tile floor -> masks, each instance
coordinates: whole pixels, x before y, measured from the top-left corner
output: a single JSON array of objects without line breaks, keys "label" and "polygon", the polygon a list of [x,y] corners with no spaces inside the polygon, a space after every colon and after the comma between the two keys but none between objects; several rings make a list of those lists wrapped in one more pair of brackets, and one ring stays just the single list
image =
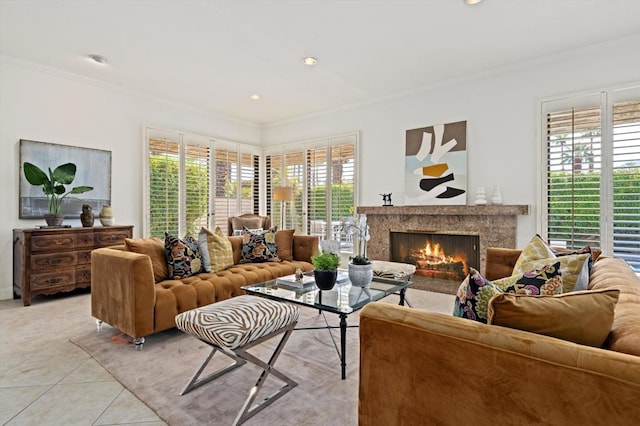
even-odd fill
[{"label": "tile floor", "polygon": [[68,340],[79,335],[79,330],[96,327],[90,315],[90,294],[85,290],[77,293],[37,297],[29,307],[23,307],[22,300],[0,300],[0,425],[166,425],[155,413],[126,389],[85,352]]}]

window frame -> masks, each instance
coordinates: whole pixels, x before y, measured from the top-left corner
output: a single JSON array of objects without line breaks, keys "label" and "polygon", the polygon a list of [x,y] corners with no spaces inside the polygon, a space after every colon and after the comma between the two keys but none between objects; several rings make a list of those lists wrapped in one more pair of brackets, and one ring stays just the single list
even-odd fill
[{"label": "window frame", "polygon": [[[549,202],[548,179],[550,175],[548,149],[549,151],[549,140],[547,134],[547,114],[564,110],[589,106],[594,109],[600,108],[600,154],[599,217],[600,221],[599,232],[599,248],[603,254],[612,256],[616,255],[616,247],[614,239],[614,212],[615,204],[614,197],[619,194],[614,187],[614,161],[617,157],[614,151],[615,131],[618,126],[614,126],[614,106],[632,100],[640,100],[640,82],[634,84],[559,97],[540,100],[538,111],[539,116],[538,137],[538,186],[537,190],[540,209],[536,225],[539,234],[547,240],[549,239]],[[636,272],[640,272],[636,264]],[[633,151],[633,155],[640,154]]]}]

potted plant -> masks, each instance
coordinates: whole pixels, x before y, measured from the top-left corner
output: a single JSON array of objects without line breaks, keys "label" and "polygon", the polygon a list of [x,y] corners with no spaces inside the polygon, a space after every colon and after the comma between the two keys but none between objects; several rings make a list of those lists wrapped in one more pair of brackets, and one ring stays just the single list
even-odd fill
[{"label": "potted plant", "polygon": [[350,257],[351,262],[348,265],[348,272],[349,278],[353,286],[360,287],[368,287],[373,279],[373,266],[366,256],[366,251],[367,243],[370,239],[369,228],[367,224],[367,219],[365,214],[360,214],[344,219],[343,228],[346,234],[353,235],[354,241],[357,245],[357,255]]},{"label": "potted plant", "polygon": [[25,162],[23,166],[24,174],[26,179],[31,185],[38,186],[42,186],[42,190],[46,195],[48,202],[48,214],[45,214],[45,220],[49,226],[58,226],[62,224],[64,217],[61,213],[62,204],[65,198],[72,194],[81,194],[93,190],[92,186],[80,186],[74,187],[67,191],[65,185],[71,184],[75,178],[76,170],[76,165],[72,163],[66,163],[56,167],[53,171],[49,168],[49,176],[33,163]]},{"label": "potted plant", "polygon": [[314,267],[314,276],[316,284],[321,290],[331,290],[335,284],[337,277],[337,269],[340,264],[340,259],[337,254],[327,251],[322,251],[320,254],[312,256],[311,260]]}]

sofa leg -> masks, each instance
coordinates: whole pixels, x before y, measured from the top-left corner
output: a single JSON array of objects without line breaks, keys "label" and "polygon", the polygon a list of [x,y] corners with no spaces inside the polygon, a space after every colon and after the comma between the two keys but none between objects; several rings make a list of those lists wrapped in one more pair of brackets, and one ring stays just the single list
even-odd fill
[{"label": "sofa leg", "polygon": [[144,337],[137,337],[139,338],[134,338],[133,342],[135,345],[136,350],[140,351],[141,350],[142,350],[145,339]]},{"label": "sofa leg", "polygon": [[101,332],[102,330],[103,321],[101,320],[96,320],[96,324],[97,332]]}]

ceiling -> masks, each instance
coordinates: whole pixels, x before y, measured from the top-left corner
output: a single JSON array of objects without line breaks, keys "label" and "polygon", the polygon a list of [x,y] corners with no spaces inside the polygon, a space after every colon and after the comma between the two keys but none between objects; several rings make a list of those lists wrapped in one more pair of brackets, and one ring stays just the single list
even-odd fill
[{"label": "ceiling", "polygon": [[[0,0],[0,51],[2,55],[61,70],[204,111],[259,124],[268,124],[351,105],[358,105],[552,53],[632,35],[640,34],[640,0],[488,0],[470,7],[461,0],[341,0],[227,0],[92,0]],[[101,66],[87,60],[87,54],[105,55],[109,64]],[[317,56],[319,63],[312,68],[301,63],[304,56]],[[254,94],[261,96],[259,102],[249,99]]]}]

